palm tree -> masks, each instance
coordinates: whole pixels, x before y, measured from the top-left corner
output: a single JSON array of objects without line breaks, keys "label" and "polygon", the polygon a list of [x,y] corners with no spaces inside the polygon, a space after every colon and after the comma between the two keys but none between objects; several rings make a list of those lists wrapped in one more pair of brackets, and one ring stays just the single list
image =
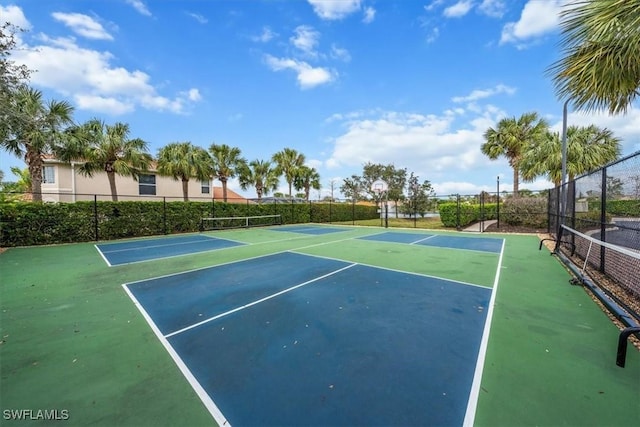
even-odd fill
[{"label": "palm tree", "polygon": [[16,120],[11,124],[9,133],[0,140],[0,146],[5,150],[10,152],[19,157],[23,157],[28,168],[32,185],[29,190],[33,193],[33,201],[38,202],[42,201],[41,187],[42,181],[43,160],[45,156],[53,154],[65,144],[64,128],[72,125],[72,116],[74,109],[67,101],[58,101],[52,100],[45,102],[42,96],[42,92],[25,86],[17,89],[14,99],[15,114]]},{"label": "palm tree", "polygon": [[303,165],[298,170],[298,172],[294,178],[294,186],[296,190],[304,190],[306,200],[309,201],[310,193],[311,188],[318,190],[321,188],[320,181],[320,176],[318,172],[313,168]]},{"label": "palm tree", "polygon": [[239,178],[240,186],[244,191],[249,187],[254,185],[258,199],[260,203],[263,194],[267,194],[277,188],[279,181],[278,176],[270,161],[258,160],[254,160],[240,170]]},{"label": "palm tree", "polygon": [[78,168],[79,173],[91,177],[95,172],[102,171],[106,172],[113,201],[118,200],[115,176],[118,175],[130,177],[137,180],[141,172],[148,170],[152,162],[152,157],[147,151],[147,143],[139,138],[129,139],[129,125],[118,121],[113,125],[108,125],[97,119],[92,119],[76,129],[76,141],[79,145],[68,150],[61,156],[62,160],[80,159],[83,163]]},{"label": "palm tree", "polygon": [[562,34],[561,45],[564,56],[553,64],[547,71],[552,77],[559,97],[570,100],[577,109],[594,110],[607,108],[611,114],[624,113],[640,93],[640,22],[639,18],[640,0],[581,0],[567,5],[560,15]]},{"label": "palm tree", "polygon": [[28,168],[22,169],[13,165],[10,169],[13,174],[19,179],[10,186],[12,191],[24,193],[25,192],[29,192],[32,186],[31,176]]},{"label": "palm tree", "polygon": [[534,112],[524,113],[518,120],[514,117],[508,118],[504,118],[498,122],[496,129],[490,128],[485,132],[484,137],[486,141],[481,147],[481,151],[491,159],[494,160],[501,156],[505,156],[513,170],[513,187],[514,197],[518,197],[520,163],[523,153],[531,146],[537,144],[540,140],[544,139],[548,131],[548,123],[543,119],[538,117],[538,114]]},{"label": "palm tree", "polygon": [[212,170],[211,159],[207,151],[200,147],[195,146],[188,142],[174,142],[163,147],[159,150],[157,158],[157,170],[159,174],[172,177],[175,180],[181,180],[182,184],[183,196],[184,201],[188,201],[188,186],[190,178],[195,178],[201,180],[209,180],[212,174]]},{"label": "palm tree", "polygon": [[[620,140],[609,130],[592,125],[587,127],[570,126],[567,130],[567,172],[571,181],[578,176],[599,168],[617,159],[621,155]],[[559,132],[549,133],[546,138],[541,140],[524,154],[520,165],[523,179],[531,181],[540,176],[546,176],[558,187],[562,181],[562,149],[561,138]]]},{"label": "palm tree", "polygon": [[299,168],[304,165],[305,160],[305,156],[294,149],[288,148],[284,148],[283,150],[278,152],[273,155],[272,159],[277,165],[277,173],[284,176],[289,186],[289,197],[292,198],[292,185]]},{"label": "palm tree", "polygon": [[209,151],[212,156],[212,160],[213,174],[215,178],[219,179],[222,184],[223,190],[223,198],[224,202],[227,202],[227,185],[228,179],[236,176],[246,165],[246,160],[241,157],[241,150],[236,147],[231,147],[225,144],[218,145],[214,143],[210,146]]}]

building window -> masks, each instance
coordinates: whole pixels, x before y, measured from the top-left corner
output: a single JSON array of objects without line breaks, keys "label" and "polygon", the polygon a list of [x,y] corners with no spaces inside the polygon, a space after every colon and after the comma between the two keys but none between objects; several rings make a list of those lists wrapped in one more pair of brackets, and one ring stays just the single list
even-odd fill
[{"label": "building window", "polygon": [[205,180],[201,181],[201,193],[204,194],[210,194],[210,181],[203,181]]},{"label": "building window", "polygon": [[139,195],[156,195],[156,175],[145,175],[141,174],[139,177]]},{"label": "building window", "polygon": [[43,166],[43,171],[42,169],[43,174],[42,181],[43,184],[55,184],[55,170],[54,166]]}]

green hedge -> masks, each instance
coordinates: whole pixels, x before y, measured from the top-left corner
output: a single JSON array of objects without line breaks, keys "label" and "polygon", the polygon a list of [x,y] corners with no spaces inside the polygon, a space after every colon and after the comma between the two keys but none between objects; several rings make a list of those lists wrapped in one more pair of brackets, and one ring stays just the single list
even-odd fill
[{"label": "green hedge", "polygon": [[612,200],[606,202],[606,207],[607,213],[612,215],[626,217],[640,218],[640,200]]},{"label": "green hedge", "polygon": [[97,203],[91,202],[61,203],[38,203],[10,202],[0,203],[0,246],[4,247],[79,242],[190,232],[198,232],[201,217],[213,217],[254,216],[280,214],[283,224],[315,222],[344,221],[377,218],[376,207],[347,204],[312,204],[304,203],[246,204],[195,202],[182,202],[98,201]]},{"label": "green hedge", "polygon": [[458,221],[458,203],[442,203],[438,205],[440,217],[443,224],[447,227],[464,227],[481,219],[489,220],[497,218],[497,203],[488,203],[484,205],[484,218],[481,218],[482,213],[480,204],[471,204],[467,202],[462,202],[460,205],[460,209],[459,224]]},{"label": "green hedge", "polygon": [[521,226],[533,228],[546,228],[548,225],[548,202],[546,198],[508,198],[501,206],[500,210],[501,212],[500,219],[510,225],[517,226]]}]

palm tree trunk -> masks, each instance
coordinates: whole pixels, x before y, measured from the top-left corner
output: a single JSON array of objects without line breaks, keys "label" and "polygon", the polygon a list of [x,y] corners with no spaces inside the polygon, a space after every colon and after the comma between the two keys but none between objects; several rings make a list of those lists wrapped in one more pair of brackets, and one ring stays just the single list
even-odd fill
[{"label": "palm tree trunk", "polygon": [[183,177],[182,180],[183,199],[186,203],[188,200],[188,186],[189,180]]},{"label": "palm tree trunk", "polygon": [[289,191],[289,196],[291,200],[292,198],[292,181],[288,181]]},{"label": "palm tree trunk", "polygon": [[226,177],[224,178],[220,178],[223,190],[223,200],[226,204],[227,200],[227,181]]},{"label": "palm tree trunk", "polygon": [[519,173],[518,169],[515,165],[513,168],[513,196],[517,198],[519,194]]},{"label": "palm tree trunk", "polygon": [[31,180],[31,186],[30,190],[32,194],[32,200],[35,202],[42,202],[42,191],[41,193],[42,175],[43,163],[41,157],[36,153],[34,153],[28,150],[25,159],[28,166],[29,173]]},{"label": "palm tree trunk", "polygon": [[112,197],[112,201],[118,201],[118,198],[116,186],[115,173],[114,171],[107,171],[107,175],[111,192]]}]

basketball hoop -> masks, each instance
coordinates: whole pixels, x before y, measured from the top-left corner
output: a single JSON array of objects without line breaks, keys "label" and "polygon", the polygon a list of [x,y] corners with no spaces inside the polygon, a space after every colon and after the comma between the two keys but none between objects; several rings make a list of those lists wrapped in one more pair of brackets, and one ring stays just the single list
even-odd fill
[{"label": "basketball hoop", "polygon": [[371,187],[371,191],[376,194],[379,198],[385,193],[388,191],[388,185],[385,181],[381,180],[377,180],[372,183]]},{"label": "basketball hoop", "polygon": [[[380,213],[381,227],[384,219],[384,224],[385,228],[388,227],[388,209],[386,196],[388,195],[388,185],[386,181],[381,180],[377,180],[372,183],[371,190],[377,197],[376,205],[379,203],[380,209]],[[382,208],[384,203],[384,209]]]}]

